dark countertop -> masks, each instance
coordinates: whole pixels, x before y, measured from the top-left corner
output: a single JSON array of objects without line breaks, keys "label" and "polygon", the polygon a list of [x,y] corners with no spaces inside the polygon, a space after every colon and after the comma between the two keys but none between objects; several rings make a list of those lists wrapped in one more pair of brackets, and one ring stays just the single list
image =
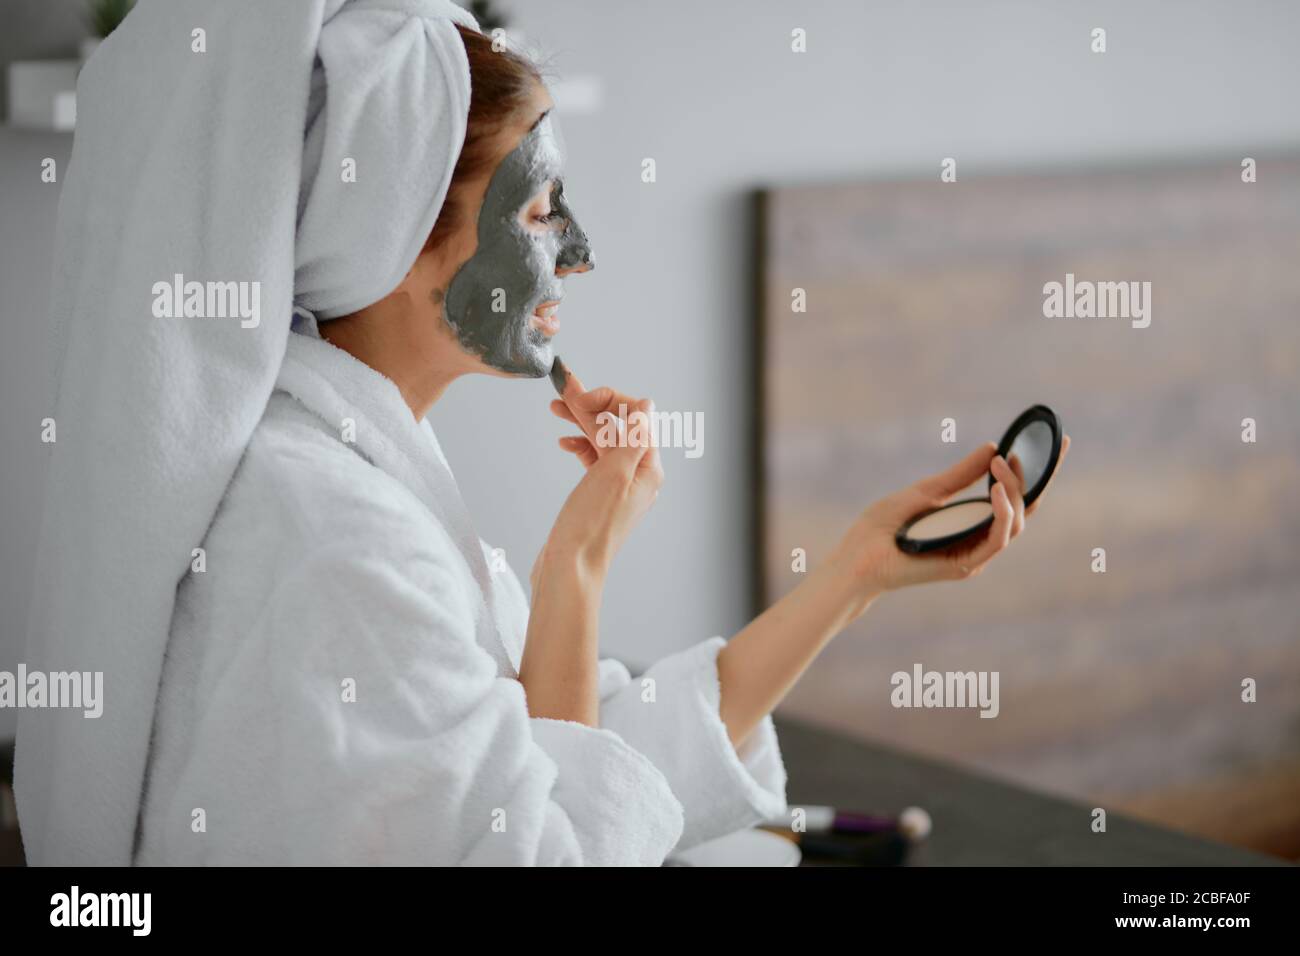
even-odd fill
[{"label": "dark countertop", "polygon": [[1091,806],[1035,792],[947,764],[893,750],[800,722],[775,718],[789,781],[787,789],[790,806],[819,804],[880,814],[896,813],[908,806],[920,806],[930,814],[934,826],[928,839],[909,853],[908,865],[1053,866],[1237,866],[1286,865],[1286,861],[1130,819],[1107,809],[1107,833],[1093,833]]}]

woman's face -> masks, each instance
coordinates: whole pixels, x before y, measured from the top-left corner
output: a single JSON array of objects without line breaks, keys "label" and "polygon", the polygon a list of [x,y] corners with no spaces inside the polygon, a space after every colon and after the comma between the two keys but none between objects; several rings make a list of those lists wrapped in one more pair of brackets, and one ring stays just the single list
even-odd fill
[{"label": "woman's face", "polygon": [[442,314],[463,347],[494,371],[539,378],[549,374],[554,358],[551,339],[560,328],[556,311],[564,293],[564,276],[593,268],[590,245],[565,198],[562,176],[563,158],[552,124],[549,97],[539,85],[530,125],[518,124],[501,137],[504,154],[489,179],[473,229],[474,251],[460,265],[447,285]]}]

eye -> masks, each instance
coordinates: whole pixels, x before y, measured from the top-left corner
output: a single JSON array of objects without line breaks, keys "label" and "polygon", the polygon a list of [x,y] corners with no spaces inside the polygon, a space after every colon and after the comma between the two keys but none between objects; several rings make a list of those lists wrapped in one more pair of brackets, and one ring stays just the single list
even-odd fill
[{"label": "eye", "polygon": [[557,222],[564,222],[567,218],[560,210],[562,206],[561,198],[563,187],[560,181],[556,180],[550,183],[549,189],[539,192],[534,198],[530,206],[528,218],[532,222],[544,227],[548,227]]}]

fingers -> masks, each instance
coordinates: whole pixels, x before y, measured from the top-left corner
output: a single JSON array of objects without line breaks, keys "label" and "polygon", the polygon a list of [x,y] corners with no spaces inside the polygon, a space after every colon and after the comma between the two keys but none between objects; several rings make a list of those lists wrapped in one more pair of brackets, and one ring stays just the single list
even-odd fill
[{"label": "fingers", "polygon": [[636,409],[628,415],[634,432],[640,428],[641,434],[632,436],[647,445],[647,452],[640,462],[640,476],[652,482],[657,487],[661,485],[664,477],[660,450],[656,443],[653,422],[655,406],[652,399],[646,398],[637,403]]},{"label": "fingers", "polygon": [[974,576],[980,573],[989,560],[1005,548],[1010,541],[1014,510],[1004,485],[999,481],[994,487],[991,496],[994,513],[994,520],[986,538],[968,553],[952,557],[953,575],[957,580]]},{"label": "fingers", "polygon": [[1070,447],[1071,441],[1068,434],[1063,436],[1061,450],[1058,459],[1056,467],[1053,472],[1043,490],[1035,500],[1026,510],[1026,516],[1030,516],[1034,514],[1046,493],[1050,488],[1065,459]]},{"label": "fingers", "polygon": [[[654,402],[650,399],[636,400],[607,386],[588,390],[566,365],[563,371],[564,383],[560,398],[549,402],[550,411],[558,417],[579,427],[584,436],[567,436],[560,439],[561,447],[575,454],[587,468],[615,448],[623,450],[611,471],[652,483],[656,488],[662,484],[663,472],[659,449],[654,446]],[[609,426],[616,430],[616,438],[611,440]]]},{"label": "fingers", "polygon": [[[594,414],[588,415],[581,412],[575,414],[579,398],[588,392],[580,379],[565,364],[564,369],[565,379],[560,399],[552,401],[550,407],[554,413],[578,426],[594,444],[597,428]],[[557,404],[564,407],[564,413],[556,409]]]},{"label": "fingers", "polygon": [[578,458],[585,468],[590,468],[598,458],[596,450],[585,436],[564,436],[559,439],[560,446],[566,451],[573,453]]},{"label": "fingers", "polygon": [[948,469],[917,482],[915,487],[931,499],[940,503],[968,486],[987,473],[997,447],[993,442],[986,442]]},{"label": "fingers", "polygon": [[[615,390],[608,386],[602,386],[582,393],[567,399],[572,409],[581,417],[594,416],[602,411],[612,411],[617,408],[619,395]],[[629,398],[623,397],[624,404],[628,402]]]},{"label": "fingers", "polygon": [[653,442],[653,434],[648,424],[654,408],[652,400],[646,399],[638,402],[628,417],[627,441],[608,448],[606,455],[601,455],[589,439],[581,435],[562,436],[558,441],[561,448],[575,455],[586,469],[590,470],[599,462],[605,462],[599,472],[605,479],[623,488],[635,482],[648,486],[656,496],[664,477],[658,449]]},{"label": "fingers", "polygon": [[[978,470],[967,480],[980,456],[987,455],[987,468],[996,480],[990,494],[994,514],[992,524],[985,538],[968,551],[954,554],[949,558],[950,576],[958,580],[975,576],[1023,530],[1025,518],[1033,514],[1042,495],[1029,507],[1024,507],[1023,494],[1025,487],[1023,468],[1020,461],[1014,457],[1009,461],[996,454],[996,447],[990,444],[981,448],[949,470],[917,483],[917,488],[928,494],[939,496],[951,495],[979,477]],[[1062,443],[1057,465],[1044,488],[1045,494],[1070,449],[1070,437],[1062,436]]]},{"label": "fingers", "polygon": [[635,411],[642,407],[641,402],[623,393],[618,392],[606,385],[576,396],[568,405],[583,429],[592,437],[599,453],[605,445],[610,444],[608,429],[602,434],[602,425],[613,425],[621,435],[626,429],[627,421]]},{"label": "fingers", "polygon": [[[620,434],[626,435],[629,427],[637,426],[642,429],[647,441],[653,439],[653,430],[651,425],[654,408],[653,400],[644,399],[632,404],[625,420],[620,419],[615,426]],[[607,444],[612,445],[617,443],[602,441],[601,431],[610,419],[605,419],[603,411],[596,425],[597,433],[595,442],[588,436],[568,436],[560,442],[581,439],[598,454]],[[549,407],[553,414],[575,425],[580,425],[578,419],[565,403],[559,400],[553,400]],[[617,413],[611,410],[608,414],[617,417]]]},{"label": "fingers", "polygon": [[650,425],[654,407],[653,401],[648,398],[635,403],[629,412],[621,440],[618,444],[605,448],[599,456],[601,460],[614,459],[610,466],[610,472],[616,474],[625,482],[637,481],[647,483],[657,491],[663,480],[663,472],[658,448],[654,445],[652,429]]},{"label": "fingers", "polygon": [[1000,454],[993,458],[991,465],[992,474],[1005,491],[1013,509],[1013,517],[1010,537],[1014,538],[1023,530],[1025,508],[1023,498],[1023,479]]},{"label": "fingers", "polygon": [[578,420],[570,410],[567,404],[559,399],[555,399],[550,402],[549,407],[550,411],[558,417],[575,425],[581,426]]},{"label": "fingers", "polygon": [[560,393],[562,399],[567,400],[580,394],[586,391],[586,387],[582,382],[565,363],[560,363],[563,367],[563,374],[565,378],[563,389]]},{"label": "fingers", "polygon": [[1007,461],[1011,468],[1017,480],[1017,485],[1022,495],[1028,490],[1024,474],[1023,465],[1018,455],[1013,453]]},{"label": "fingers", "polygon": [[635,479],[642,464],[648,453],[654,450],[648,445],[629,442],[607,448],[598,458],[602,472],[614,476],[623,485],[629,484]]},{"label": "fingers", "polygon": [[[608,422],[605,413],[621,418],[638,406],[636,400],[607,386],[587,390],[581,380],[566,366],[564,370],[565,380],[560,399],[552,400],[549,407],[553,414],[579,427],[594,447],[598,457],[609,443],[607,430],[602,441],[602,426]],[[616,425],[621,432],[625,427],[621,422]]]}]

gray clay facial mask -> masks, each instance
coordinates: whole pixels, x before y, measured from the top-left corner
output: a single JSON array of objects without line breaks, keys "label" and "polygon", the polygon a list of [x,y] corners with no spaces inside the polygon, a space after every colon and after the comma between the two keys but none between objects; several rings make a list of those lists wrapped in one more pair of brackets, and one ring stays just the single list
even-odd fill
[{"label": "gray clay facial mask", "polygon": [[[593,265],[589,243],[565,200],[561,177],[563,157],[548,114],[532,129],[498,167],[488,185],[477,222],[477,250],[454,275],[446,292],[443,314],[463,347],[496,369],[521,376],[540,377],[550,374],[554,358],[550,337],[538,326],[533,314],[543,303],[558,302],[563,296],[563,282],[555,271]],[[531,201],[548,183],[552,182],[548,223],[527,224],[524,218]]]}]

